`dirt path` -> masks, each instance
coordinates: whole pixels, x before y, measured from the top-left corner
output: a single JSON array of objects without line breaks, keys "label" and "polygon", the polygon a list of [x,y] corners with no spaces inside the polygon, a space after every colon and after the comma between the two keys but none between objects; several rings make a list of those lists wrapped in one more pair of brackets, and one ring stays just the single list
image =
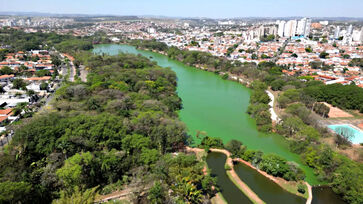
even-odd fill
[{"label": "dirt path", "polygon": [[93,202],[98,203],[102,203],[107,202],[111,200],[118,199],[127,198],[127,196],[133,193],[136,189],[137,188],[128,188],[126,189],[121,191],[117,191],[110,194],[100,196]]},{"label": "dirt path", "polygon": [[[240,162],[246,165],[255,170],[267,178],[274,182],[280,186],[285,190],[298,196],[303,196],[306,200],[306,197],[294,191],[291,191],[290,187],[294,185],[287,181],[282,178],[272,176],[263,171],[260,170],[255,167],[248,162],[243,160],[239,158],[235,159],[230,158],[230,154],[231,153],[226,150],[218,149],[211,149],[211,151],[218,152],[225,154],[228,156],[226,163],[232,167],[233,167],[233,161]],[[308,189],[307,202],[307,204],[310,204],[312,200],[312,188],[306,181],[305,183]],[[234,177],[230,179],[236,180],[234,181],[239,180],[243,183],[239,177],[234,170],[233,171],[235,175],[231,172],[230,176]],[[195,151],[200,153],[204,151],[203,149],[193,148],[191,148]],[[245,185],[249,188],[246,184]],[[252,190],[251,191],[254,193]]]},{"label": "dirt path", "polygon": [[79,70],[80,68],[80,78],[82,82],[87,82],[87,79],[88,71],[87,71],[85,66],[84,65],[80,65]]},{"label": "dirt path", "polygon": [[[186,147],[186,151],[188,152],[192,152],[196,154],[196,156],[199,161],[202,161],[202,156],[204,155],[205,151],[204,149],[196,148]],[[227,204],[227,203],[220,192],[219,192],[211,199],[211,203],[214,204]],[[208,174],[208,169],[206,163],[203,169],[204,176]]]},{"label": "dirt path", "polygon": [[[283,188],[284,190],[289,192],[298,196],[304,197],[306,200],[306,197],[296,192],[291,191],[288,187],[288,186],[295,185],[290,182],[283,179],[284,178],[275,177],[266,173],[266,172],[260,170],[255,167],[248,162],[239,158],[232,160],[234,161],[242,163],[257,171],[257,172],[261,174],[267,178],[274,182]],[[308,197],[312,197],[311,191],[310,193],[309,191]],[[304,183],[307,184],[308,189],[309,187],[309,185],[311,189],[311,186],[306,182]]]},{"label": "dirt path", "polygon": [[276,123],[279,123],[281,119],[278,116],[274,109],[275,99],[274,95],[268,90],[266,90],[266,92],[270,98],[271,100],[269,104],[270,108],[271,118],[272,121]]},{"label": "dirt path", "polygon": [[256,195],[248,186],[248,185],[243,182],[239,177],[235,171],[233,167],[233,161],[231,157],[230,156],[230,152],[226,151],[228,150],[216,149],[209,149],[214,152],[219,152],[224,154],[227,155],[227,159],[226,163],[231,167],[231,170],[227,171],[227,174],[230,178],[237,186],[252,202],[260,204],[266,203]]},{"label": "dirt path", "polygon": [[305,183],[308,188],[308,192],[309,196],[306,202],[306,204],[311,204],[312,202],[312,197],[313,199],[312,194],[312,189],[311,185],[306,182]]}]

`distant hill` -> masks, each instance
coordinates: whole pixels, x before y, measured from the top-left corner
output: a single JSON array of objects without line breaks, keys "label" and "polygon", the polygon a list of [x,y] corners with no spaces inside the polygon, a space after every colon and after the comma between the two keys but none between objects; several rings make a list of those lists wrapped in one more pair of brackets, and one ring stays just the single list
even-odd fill
[{"label": "distant hill", "polygon": [[[303,18],[302,16],[278,17],[246,17],[224,18],[220,18],[216,19],[201,17],[182,17],[150,15],[141,15],[127,16],[119,15],[97,14],[57,14],[53,13],[33,12],[20,12],[4,11],[0,11],[0,15],[5,16],[16,16],[39,17],[60,17],[79,18],[76,20],[86,21],[86,19],[93,18],[96,20],[96,18],[109,18],[113,20],[128,20],[143,19],[147,18],[152,19],[171,19],[194,20],[224,20],[228,19],[235,20],[243,20],[247,21],[266,20],[289,20]],[[363,17],[310,17],[316,21],[322,20],[337,21],[363,21]]]}]

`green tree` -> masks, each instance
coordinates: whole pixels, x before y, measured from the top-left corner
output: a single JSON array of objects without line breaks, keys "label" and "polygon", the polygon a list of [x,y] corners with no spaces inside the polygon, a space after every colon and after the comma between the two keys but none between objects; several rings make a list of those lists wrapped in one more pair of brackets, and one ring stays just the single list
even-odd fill
[{"label": "green tree", "polygon": [[47,90],[49,85],[47,85],[49,84],[44,82],[40,84],[40,90]]},{"label": "green tree", "polygon": [[284,80],[278,79],[279,80],[274,80],[271,84],[271,89],[275,91],[281,91],[284,85],[286,84]]},{"label": "green tree", "polygon": [[241,146],[242,146],[242,142],[241,142],[237,140],[233,140],[229,141],[226,145],[226,149],[231,152],[232,156],[233,157],[237,157],[239,152],[240,152]]},{"label": "green tree", "polygon": [[0,74],[3,75],[10,75],[14,73],[14,72],[9,66],[5,66],[0,69]]},{"label": "green tree", "polygon": [[56,200],[53,201],[52,204],[70,204],[68,203],[77,204],[93,204],[95,200],[97,193],[96,191],[97,187],[96,187],[89,189],[88,189],[83,192],[77,187],[75,187],[73,192],[71,194],[65,193],[63,190],[60,194],[60,198]]},{"label": "green tree", "polygon": [[27,202],[30,197],[31,188],[31,184],[27,183],[23,181],[21,182],[16,182],[6,181],[0,183],[0,202],[3,203],[20,203]]},{"label": "green tree", "polygon": [[90,165],[93,159],[93,155],[89,152],[85,152],[80,154],[78,153],[66,160],[64,166],[56,171],[57,176],[58,176],[67,190],[67,192],[72,192],[75,187],[79,186],[83,183],[83,179],[86,175],[84,174],[83,169],[85,165]]},{"label": "green tree", "polygon": [[25,81],[23,79],[17,78],[13,80],[12,85],[13,83],[13,88],[16,89],[26,90],[26,85],[27,85]]},{"label": "green tree", "polygon": [[40,71],[36,71],[35,74],[36,76],[41,77],[46,76],[50,76],[51,74],[49,70],[38,70]]},{"label": "green tree", "polygon": [[320,53],[319,57],[325,59],[330,55],[324,51]]},{"label": "green tree", "polygon": [[151,187],[148,193],[148,199],[151,203],[160,204],[164,203],[165,199],[166,199],[165,190],[160,182],[155,182],[152,188]]}]

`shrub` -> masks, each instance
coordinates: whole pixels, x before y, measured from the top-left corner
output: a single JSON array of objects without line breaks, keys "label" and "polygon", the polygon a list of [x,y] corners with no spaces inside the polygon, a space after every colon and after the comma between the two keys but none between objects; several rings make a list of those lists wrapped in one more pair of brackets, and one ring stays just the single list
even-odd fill
[{"label": "shrub", "polygon": [[305,189],[305,185],[304,185],[300,183],[299,183],[297,187],[298,192],[302,194],[304,194],[306,190]]},{"label": "shrub", "polygon": [[232,167],[230,165],[226,164],[225,165],[224,167],[226,171],[228,171],[232,170]]}]

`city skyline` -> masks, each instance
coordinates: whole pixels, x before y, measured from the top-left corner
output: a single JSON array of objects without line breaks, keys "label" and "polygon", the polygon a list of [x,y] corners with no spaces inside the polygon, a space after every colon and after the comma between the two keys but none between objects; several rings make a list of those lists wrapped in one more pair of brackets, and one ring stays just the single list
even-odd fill
[{"label": "city skyline", "polygon": [[163,0],[158,0],[150,1],[140,0],[136,2],[128,0],[122,1],[110,0],[105,2],[101,2],[93,0],[87,1],[82,0],[76,1],[65,0],[60,2],[53,0],[48,1],[40,0],[36,0],[31,2],[22,0],[14,0],[10,2],[6,0],[0,0],[0,12],[35,12],[57,14],[75,14],[98,15],[112,15],[123,16],[134,15],[141,16],[148,15],[174,17],[196,17],[219,18],[257,17],[288,17],[297,16],[320,17],[353,17],[358,18],[363,17],[361,10],[363,6],[363,2],[358,0],[334,1],[323,0],[319,1],[307,0],[298,4],[289,0],[279,0],[272,2],[268,0],[262,0],[258,2],[242,1],[232,0],[225,2],[214,0],[207,1],[203,0],[197,2],[189,0],[181,2],[166,2]]}]

